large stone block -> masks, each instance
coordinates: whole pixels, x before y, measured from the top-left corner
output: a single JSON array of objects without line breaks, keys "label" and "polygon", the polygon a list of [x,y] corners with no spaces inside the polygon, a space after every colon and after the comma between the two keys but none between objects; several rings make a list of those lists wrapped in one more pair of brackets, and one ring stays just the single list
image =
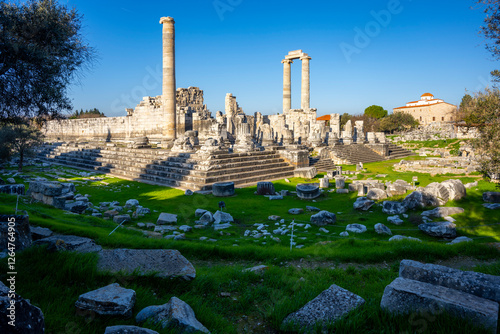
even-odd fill
[{"label": "large stone block", "polygon": [[108,316],[122,316],[127,318],[131,317],[136,298],[136,294],[134,290],[122,288],[118,283],[114,283],[107,286],[86,293],[79,296],[79,297],[75,304],[76,308],[83,312],[88,311],[101,315]]},{"label": "large stone block", "polygon": [[438,222],[424,223],[419,225],[418,228],[423,232],[429,235],[434,237],[451,238],[456,238],[456,226],[453,222],[445,221],[443,222]]},{"label": "large stone block", "polygon": [[412,312],[427,312],[433,315],[439,314],[445,311],[449,314],[456,317],[468,319],[475,323],[490,329],[492,333],[496,333],[499,305],[495,302],[466,293],[445,287],[398,277],[390,284],[385,288],[380,307],[391,313],[398,314],[408,314]]},{"label": "large stone block", "polygon": [[37,240],[33,243],[36,245],[47,245],[47,249],[51,251],[73,251],[82,253],[97,252],[101,251],[102,247],[98,245],[91,239],[77,236],[69,235],[57,235],[46,238]]},{"label": "large stone block", "polygon": [[404,202],[390,201],[384,201],[382,211],[387,214],[392,215],[397,215],[405,213],[407,210],[407,208]]},{"label": "large stone block", "polygon": [[336,215],[333,213],[326,211],[321,211],[316,214],[312,215],[310,219],[311,224],[313,224],[317,226],[324,226],[330,224],[335,224],[336,220]]},{"label": "large stone block", "polygon": [[273,195],[275,194],[275,190],[274,186],[272,182],[258,182],[257,185],[257,194],[260,195]]},{"label": "large stone block", "polygon": [[500,303],[500,276],[491,275],[469,271],[463,271],[439,265],[431,264],[426,264],[411,260],[401,260],[399,273],[400,277],[410,279],[441,286],[464,292]]},{"label": "large stone block", "polygon": [[157,220],[157,224],[160,225],[169,225],[176,224],[177,222],[177,215],[168,213],[161,213],[158,219]]},{"label": "large stone block", "polygon": [[120,325],[116,325],[118,326],[112,326],[106,327],[104,334],[158,334],[158,332],[156,331],[145,328],[134,326]]},{"label": "large stone block", "polygon": [[99,253],[98,268],[101,270],[107,270],[113,272],[123,271],[127,273],[131,273],[137,269],[142,276],[149,273],[156,273],[157,276],[164,278],[170,278],[179,277],[188,280],[196,278],[196,271],[192,264],[177,250],[152,249],[146,250],[124,249],[110,249],[108,250],[103,250]]},{"label": "large stone block", "polygon": [[[0,333],[7,334],[21,334],[25,333],[34,334],[41,334],[45,333],[45,329],[44,316],[42,312],[39,308],[34,306],[27,300],[16,294],[14,294],[15,298],[10,298],[10,288],[1,282],[0,283]],[[14,327],[7,323],[13,319],[8,317],[12,314],[9,309],[11,300],[15,300],[15,327]]]},{"label": "large stone block", "polygon": [[316,167],[305,167],[303,168],[299,168],[294,170],[294,177],[298,177],[307,179],[311,179],[313,178],[317,175],[317,171]]},{"label": "large stone block", "polygon": [[4,193],[12,195],[24,195],[25,193],[25,185],[23,184],[13,184],[11,185],[0,185],[0,193]]},{"label": "large stone block", "polygon": [[429,217],[445,217],[450,215],[459,214],[464,212],[464,208],[454,207],[438,207],[436,208],[431,210],[423,211],[421,215]]},{"label": "large stone block", "polygon": [[493,203],[500,203],[500,192],[484,192],[483,195],[483,201]]},{"label": "large stone block", "polygon": [[302,199],[314,199],[320,196],[321,194],[319,187],[319,185],[315,183],[310,183],[312,184],[298,184],[296,187],[297,196]]},{"label": "large stone block", "polygon": [[334,322],[338,320],[353,310],[365,303],[364,299],[353,293],[334,284],[330,287],[297,311],[288,315],[284,320],[282,325],[285,329],[291,327],[295,330],[304,329],[309,331],[313,329],[316,323],[321,322],[325,323]]},{"label": "large stone block", "polygon": [[[9,238],[14,238],[14,241],[9,241],[15,245],[15,253],[31,246],[32,242],[32,239],[29,222],[29,216],[25,215],[0,215],[0,252],[8,252]],[[9,234],[9,227],[14,227],[15,235]]]},{"label": "large stone block", "polygon": [[210,333],[209,330],[198,321],[193,310],[188,304],[176,297],[172,297],[167,304],[161,305],[149,306],[143,309],[137,314],[136,319],[137,323],[142,323],[146,321],[149,321],[154,324],[159,324],[163,328],[167,328],[174,329],[178,332],[183,333],[193,333],[195,332]]},{"label": "large stone block", "polygon": [[29,183],[29,188],[30,192],[33,192],[40,193],[46,196],[60,196],[62,195],[64,186],[60,183],[56,181],[33,181]]},{"label": "large stone block", "polygon": [[212,186],[212,194],[216,197],[226,197],[233,196],[235,193],[234,182],[221,182],[219,183],[214,183]]}]

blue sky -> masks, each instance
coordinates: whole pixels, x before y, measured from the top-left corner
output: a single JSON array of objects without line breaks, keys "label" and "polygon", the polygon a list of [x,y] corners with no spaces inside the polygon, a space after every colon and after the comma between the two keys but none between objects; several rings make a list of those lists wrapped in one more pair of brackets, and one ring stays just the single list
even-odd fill
[{"label": "blue sky", "polygon": [[[490,84],[489,72],[499,66],[484,48],[485,40],[478,32],[486,14],[471,0],[440,1],[416,0],[325,1],[195,0],[186,1],[70,0],[66,2],[85,16],[83,33],[88,43],[97,50],[98,58],[90,71],[86,71],[69,92],[75,109],[98,108],[108,116],[124,116],[126,108],[134,108],[144,96],[161,95],[161,70],[162,48],[160,16],[173,16],[176,22],[176,65],[177,87],[197,86],[204,90],[205,102],[214,115],[217,110],[224,110],[225,93],[233,93],[246,113],[274,114],[282,111],[283,58],[289,51],[301,49],[311,56],[311,108],[318,108],[318,116],[333,113],[361,114],[369,105],[380,105],[390,111],[429,92],[449,103],[458,104],[466,91],[473,92]],[[292,64],[292,108],[300,108],[300,60]]]}]

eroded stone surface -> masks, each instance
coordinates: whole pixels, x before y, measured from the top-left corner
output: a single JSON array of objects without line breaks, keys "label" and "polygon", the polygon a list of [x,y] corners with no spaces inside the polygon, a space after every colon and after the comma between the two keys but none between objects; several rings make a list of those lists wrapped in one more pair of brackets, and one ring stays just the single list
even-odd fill
[{"label": "eroded stone surface", "polygon": [[464,292],[483,298],[498,302],[500,302],[500,276],[491,275],[469,271],[463,271],[439,265],[431,264],[426,264],[411,260],[402,260],[399,273],[400,277],[424,282],[445,287]]},{"label": "eroded stone surface", "polygon": [[43,313],[39,308],[34,306],[27,300],[15,293],[15,328],[7,323],[12,320],[8,316],[12,313],[6,308],[10,307],[9,289],[10,288],[0,281],[0,333],[11,334],[20,334],[24,333],[41,334],[45,333],[44,328],[45,328],[44,317]]},{"label": "eroded stone surface", "polygon": [[186,303],[176,297],[172,297],[169,302],[163,305],[146,307],[137,314],[136,321],[140,323],[150,320],[152,323],[159,324],[164,328],[175,328],[182,333],[192,333],[198,331],[205,333],[210,333],[209,330],[198,321],[192,308]]},{"label": "eroded stone surface", "polygon": [[79,296],[79,297],[75,304],[76,308],[82,311],[90,311],[100,315],[121,316],[128,318],[132,316],[132,312],[136,298],[136,294],[134,290],[122,288],[118,283],[114,283],[107,286],[86,293]]},{"label": "eroded stone surface", "polygon": [[55,235],[50,237],[38,240],[33,243],[36,245],[48,245],[47,249],[51,251],[75,251],[80,253],[97,252],[101,251],[102,247],[96,244],[94,240],[87,238],[77,236],[69,235]]},{"label": "eroded stone surface", "polygon": [[325,226],[329,224],[335,224],[336,220],[336,215],[333,213],[323,210],[314,215],[311,216],[310,220],[311,224],[313,224],[317,226]]},{"label": "eroded stone surface", "polygon": [[453,222],[445,221],[444,222],[440,222],[424,223],[419,225],[418,228],[423,232],[431,236],[437,237],[448,238],[456,238],[456,226]]},{"label": "eroded stone surface", "polygon": [[427,312],[433,315],[441,313],[445,311],[451,315],[462,318],[466,318],[471,320],[477,324],[483,325],[494,333],[496,332],[498,313],[499,308],[498,303],[466,293],[445,287],[399,277],[385,288],[380,307],[391,313],[400,314],[408,314],[412,312]]},{"label": "eroded stone surface", "polygon": [[353,293],[334,284],[330,286],[330,287],[297,311],[288,315],[283,321],[282,326],[286,328],[289,326],[296,330],[300,328],[312,329],[317,322],[334,322],[341,318],[353,310],[365,303],[364,299]]},{"label": "eroded stone surface", "polygon": [[158,332],[156,331],[145,328],[135,326],[119,325],[117,326],[112,326],[106,327],[104,334],[158,334]]},{"label": "eroded stone surface", "polygon": [[192,264],[177,250],[151,249],[144,250],[126,249],[109,249],[101,251],[99,255],[98,268],[101,270],[107,270],[113,272],[123,271],[127,273],[131,273],[137,269],[140,274],[156,273],[156,276],[167,278],[179,277],[188,280],[196,278],[196,271]]}]

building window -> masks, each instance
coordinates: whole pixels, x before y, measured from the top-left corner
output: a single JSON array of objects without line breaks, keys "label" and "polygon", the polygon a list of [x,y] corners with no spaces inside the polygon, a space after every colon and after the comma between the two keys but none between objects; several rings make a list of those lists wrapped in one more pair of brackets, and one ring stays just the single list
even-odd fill
[{"label": "building window", "polygon": [[422,121],[422,116],[420,116],[420,121]]},{"label": "building window", "polygon": [[432,120],[435,121],[435,117],[434,116]]},{"label": "building window", "polygon": [[446,118],[442,117],[442,121],[444,121],[444,119]]}]

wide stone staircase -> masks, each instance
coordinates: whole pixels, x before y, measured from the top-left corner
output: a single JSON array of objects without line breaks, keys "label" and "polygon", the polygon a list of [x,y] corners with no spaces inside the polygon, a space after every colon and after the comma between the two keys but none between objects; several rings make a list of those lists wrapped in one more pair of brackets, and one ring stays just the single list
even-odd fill
[{"label": "wide stone staircase", "polygon": [[398,159],[404,158],[410,156],[415,155],[415,153],[409,150],[403,148],[394,144],[390,143],[388,148],[389,152],[389,157],[388,155],[387,160]]},{"label": "wide stone staircase", "polygon": [[356,164],[360,162],[365,163],[381,161],[385,160],[385,158],[369,148],[363,145],[354,144],[352,145],[337,145],[332,148],[333,151],[336,156],[341,159],[347,161],[347,164]]},{"label": "wide stone staircase", "polygon": [[275,151],[266,151],[245,153],[223,154],[215,154],[207,158],[202,158],[193,153],[173,153],[167,150],[157,149],[137,149],[113,146],[104,144],[58,144],[46,144],[38,149],[38,157],[45,161],[82,169],[108,173],[118,177],[154,184],[193,190],[210,190],[213,183],[231,181],[238,185],[250,185],[262,181],[276,180],[293,176],[294,167],[285,162]]},{"label": "wide stone staircase", "polygon": [[321,172],[325,172],[329,170],[335,170],[335,165],[332,159],[316,157],[311,157],[310,155],[309,160],[309,166],[312,167],[312,166],[316,167],[317,171]]}]

